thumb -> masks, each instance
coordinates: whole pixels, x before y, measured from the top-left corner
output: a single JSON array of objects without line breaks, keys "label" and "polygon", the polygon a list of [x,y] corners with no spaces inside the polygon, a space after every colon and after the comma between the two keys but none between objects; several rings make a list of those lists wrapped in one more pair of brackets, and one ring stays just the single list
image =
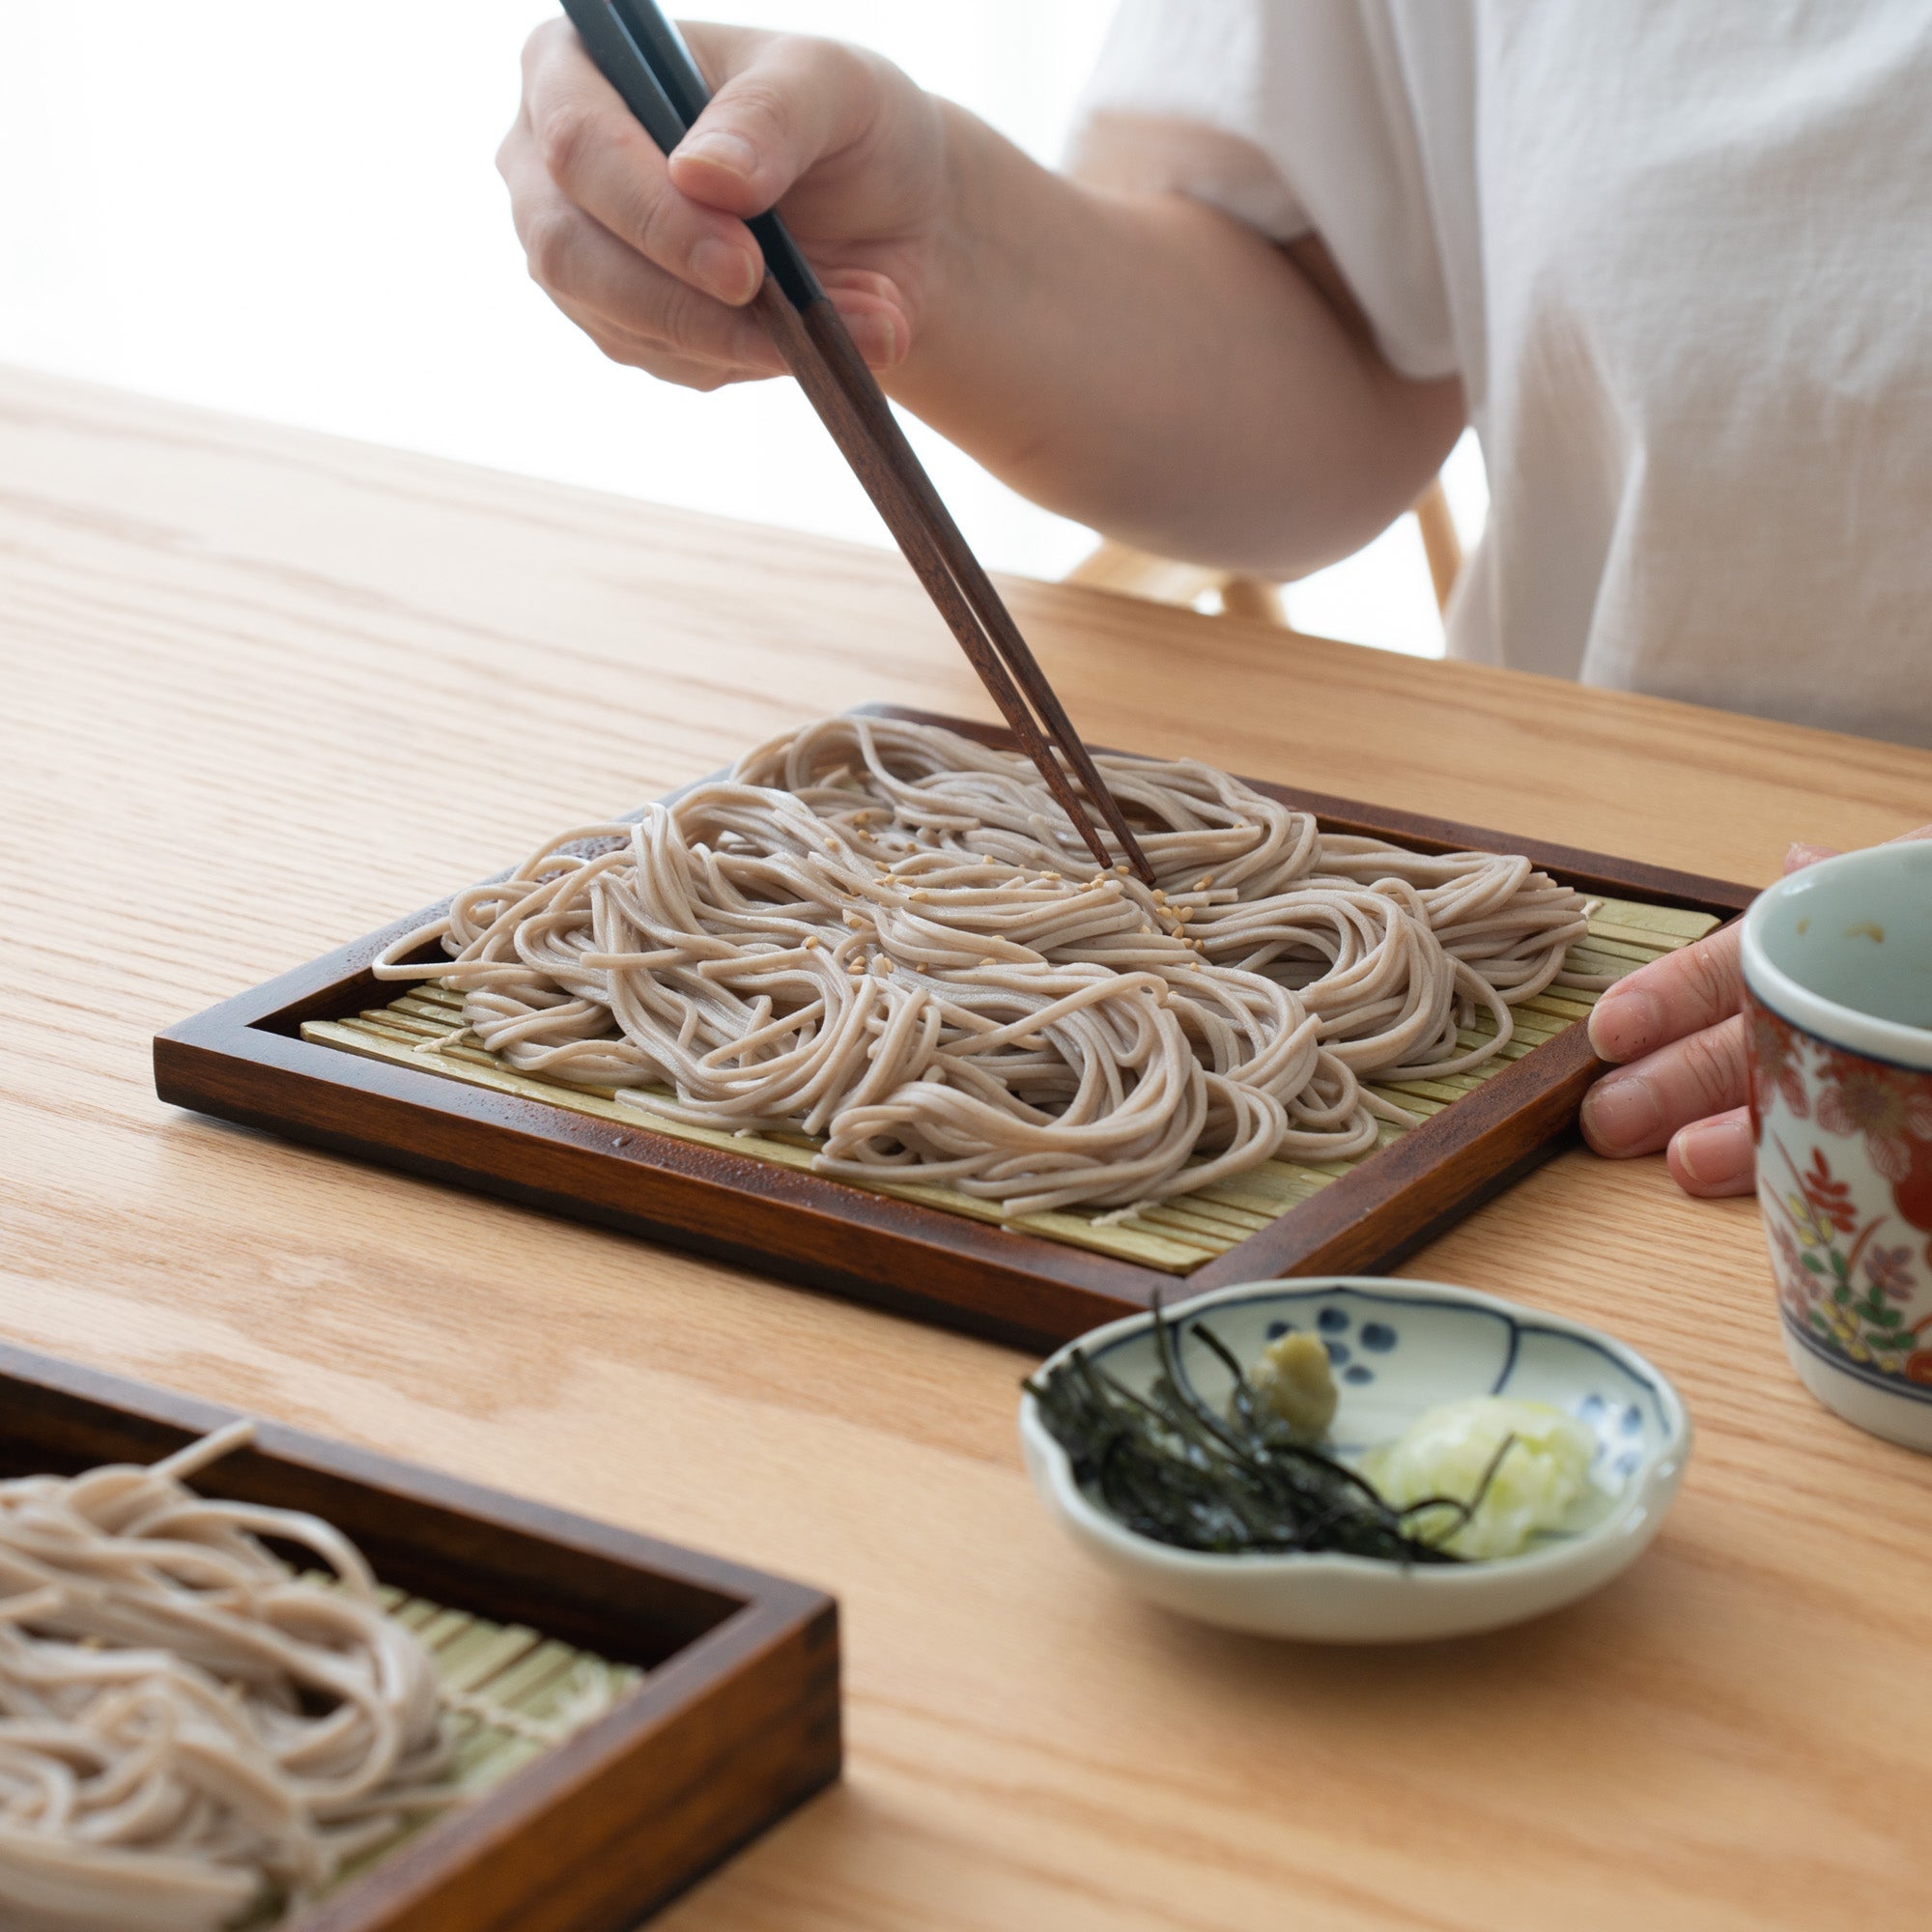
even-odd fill
[{"label": "thumb", "polygon": [[876,75],[861,54],[837,43],[793,36],[744,38],[724,30],[694,28],[692,38],[709,70],[742,61],[723,83],[669,159],[672,183],[692,199],[743,217],[769,211],[818,159],[858,140],[870,125],[879,100]]}]

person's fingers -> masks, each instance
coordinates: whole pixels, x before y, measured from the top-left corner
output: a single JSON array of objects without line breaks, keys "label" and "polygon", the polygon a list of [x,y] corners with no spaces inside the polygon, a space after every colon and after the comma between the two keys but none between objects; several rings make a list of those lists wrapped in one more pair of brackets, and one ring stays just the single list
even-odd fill
[{"label": "person's fingers", "polygon": [[[1755,1153],[1747,1106],[1736,1106],[1724,1112],[1697,1119],[1679,1128],[1669,1141],[1666,1156],[1669,1171],[1682,1188],[1691,1195],[1710,1198],[1743,1195],[1753,1191],[1755,1180]],[[1787,874],[1837,854],[1835,849],[1802,840],[1790,846],[1782,867]],[[1932,839],[1932,825],[1902,834],[1889,842]]]},{"label": "person's fingers", "polygon": [[1654,1152],[1666,1146],[1681,1127],[1745,1104],[1748,1092],[1745,1020],[1735,1012],[1730,1018],[1672,1041],[1630,1065],[1605,1075],[1585,1095],[1579,1119],[1586,1141],[1600,1154],[1620,1158]]},{"label": "person's fingers", "polygon": [[1685,1125],[1670,1139],[1666,1158],[1670,1173],[1685,1191],[1697,1197],[1714,1198],[1749,1193],[1753,1190],[1755,1158],[1747,1107],[1739,1107]]},{"label": "person's fingers", "polygon": [[[513,185],[513,219],[526,246],[531,276],[581,327],[589,314],[600,320],[599,347],[613,333],[659,355],[628,354],[616,357],[658,372],[660,359],[708,361],[728,369],[733,379],[778,375],[785,368],[781,355],[757,320],[705,297],[639,256],[568,201],[523,151],[506,142],[498,166]],[[865,358],[875,368],[889,367],[905,354],[907,329],[888,278],[858,270],[827,277],[828,291]]]},{"label": "person's fingers", "polygon": [[875,369],[885,370],[903,358],[909,347],[910,331],[896,286],[888,276],[864,270],[843,270],[821,275],[821,283],[865,359]]},{"label": "person's fingers", "polygon": [[1781,864],[1781,871],[1787,875],[1824,859],[1838,856],[1838,849],[1805,841],[1795,841],[1788,847]]},{"label": "person's fingers", "polygon": [[[1588,1022],[1592,1046],[1605,1059],[1628,1064],[1600,1080],[1585,1096],[1580,1119],[1586,1140],[1598,1152],[1617,1158],[1648,1153],[1667,1146],[1670,1171],[1687,1192],[1705,1197],[1747,1193],[1752,1183],[1753,1157],[1747,1112],[1748,1074],[1739,935],[1734,925],[1640,969],[1602,995]],[[1835,854],[1824,846],[1800,841],[1786,852],[1787,873]],[[1932,839],[1932,825],[1891,840]]]},{"label": "person's fingers", "polygon": [[[1807,841],[1795,841],[1789,847],[1782,863],[1782,871],[1788,874],[1825,859],[1840,856],[1840,849]],[[1895,836],[1885,843],[1932,840],[1932,825],[1926,825]]]},{"label": "person's fingers", "polygon": [[815,161],[859,143],[874,128],[881,93],[878,68],[864,52],[838,43],[797,36],[757,36],[729,28],[692,28],[692,49],[713,84],[713,98],[669,159],[668,176],[678,190],[703,206],[746,217],[772,208]]},{"label": "person's fingers", "polygon": [[[672,362],[717,362],[734,379],[781,372],[783,363],[759,326],[733,311],[754,294],[764,273],[761,254],[739,213],[757,213],[823,154],[842,151],[873,129],[882,63],[838,44],[718,26],[694,27],[689,38],[719,94],[680,152],[680,172],[724,206],[711,206],[683,190],[658,151],[589,60],[567,21],[540,27],[526,45],[523,106],[497,156],[533,278],[582,327],[586,314],[601,319],[592,335],[606,352],[654,371]],[[904,358],[912,337],[905,297],[890,275],[847,267],[822,273],[827,291],[867,362],[883,369]],[[750,161],[732,141],[757,149]]]},{"label": "person's fingers", "polygon": [[715,361],[680,355],[654,340],[634,334],[589,310],[578,310],[569,301],[552,298],[559,311],[575,324],[610,360],[639,369],[658,379],[705,394],[739,381],[759,379],[756,374]]},{"label": "person's fingers", "polygon": [[524,114],[540,166],[567,200],[645,259],[725,305],[743,305],[755,294],[763,276],[763,262],[750,231],[734,215],[702,205],[673,185],[665,157],[589,58],[567,22],[555,21],[532,34],[525,54]]},{"label": "person's fingers", "polygon": [[[1740,1009],[1743,990],[1739,934],[1735,923],[1695,944],[1644,966],[1607,990],[1598,1001],[1588,1023],[1592,1046],[1603,1059],[1624,1064],[1721,1020]],[[1784,862],[1787,873],[1834,854],[1827,847],[1801,842],[1791,845]],[[1901,835],[1891,842],[1932,838],[1932,825]]]},{"label": "person's fingers", "polygon": [[498,166],[511,189],[514,223],[526,253],[531,276],[582,327],[586,311],[612,328],[676,356],[722,364],[740,374],[777,374],[783,361],[755,319],[704,294],[644,259],[570,201],[538,163],[531,144],[514,131],[498,155]]},{"label": "person's fingers", "polygon": [[1598,1000],[1587,1022],[1591,1045],[1602,1059],[1623,1064],[1718,1024],[1740,1010],[1743,989],[1739,932],[1735,923],[1688,947],[1647,964],[1610,987]]}]

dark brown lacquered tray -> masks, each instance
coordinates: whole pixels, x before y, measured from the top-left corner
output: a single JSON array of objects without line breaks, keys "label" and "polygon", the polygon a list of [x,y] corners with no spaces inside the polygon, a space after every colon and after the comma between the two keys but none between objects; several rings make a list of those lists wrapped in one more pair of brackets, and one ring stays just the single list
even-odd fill
[{"label": "dark brown lacquered tray", "polygon": [[[456,1626],[484,1622],[497,1657],[515,1651],[526,1685],[565,1658],[609,1671],[617,1695],[604,1715],[544,1747],[294,1918],[280,1921],[279,1932],[623,1932],[839,1775],[839,1641],[834,1602],[810,1588],[267,1422],[254,1441],[192,1478],[198,1492],[320,1515],[356,1542],[402,1612],[435,1606],[436,1625],[423,1631],[440,1663]],[[234,1411],[0,1345],[0,1476],[71,1472],[104,1463],[149,1463],[237,1418]]]},{"label": "dark brown lacquered tray", "polygon": [[[156,1089],[163,1100],[711,1255],[793,1281],[1023,1346],[1050,1347],[1167,1294],[1291,1274],[1374,1271],[1388,1266],[1555,1151],[1573,1131],[1580,1097],[1599,1068],[1581,1025],[1590,996],[1553,992],[1516,1009],[1520,1037],[1491,1068],[1446,1082],[1403,1083],[1390,1094],[1425,1120],[1356,1161],[1317,1167],[1282,1162],[1120,1225],[1093,1215],[1054,1214],[1002,1224],[983,1208],[930,1187],[862,1188],[811,1173],[810,1145],[683,1129],[610,1100],[518,1076],[475,1049],[441,1050],[457,1017],[440,994],[376,980],[368,963],[395,939],[441,914],[431,907],[171,1029],[155,1040]],[[1422,851],[1491,850],[1524,854],[1555,878],[1607,902],[1583,948],[1629,966],[1689,941],[1747,904],[1752,889],[1551,843],[1251,780],[1257,791],[1316,814],[1324,829],[1385,838]],[[984,742],[1010,745],[1002,728],[880,705],[874,715],[943,725]]]}]

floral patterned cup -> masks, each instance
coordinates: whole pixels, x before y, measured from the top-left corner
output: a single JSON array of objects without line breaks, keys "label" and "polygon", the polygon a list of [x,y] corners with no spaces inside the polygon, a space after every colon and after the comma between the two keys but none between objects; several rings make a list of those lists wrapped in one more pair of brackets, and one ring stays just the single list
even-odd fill
[{"label": "floral patterned cup", "polygon": [[1769,888],[1746,914],[1743,932],[1758,1194],[1776,1275],[1786,1350],[1804,1385],[1838,1414],[1872,1433],[1921,1450],[1932,1450],[1932,842],[1881,846],[1818,863]]}]

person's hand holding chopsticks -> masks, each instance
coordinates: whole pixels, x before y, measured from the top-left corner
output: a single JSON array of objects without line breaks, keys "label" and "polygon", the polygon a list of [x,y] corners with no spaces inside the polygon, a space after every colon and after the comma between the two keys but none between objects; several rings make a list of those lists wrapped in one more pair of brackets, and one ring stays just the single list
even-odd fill
[{"label": "person's hand holding chopsticks", "polygon": [[687,38],[714,96],[668,162],[563,19],[540,27],[526,47],[523,107],[497,156],[533,277],[610,357],[698,390],[781,374],[785,366],[747,307],[758,289],[759,250],[743,218],[776,207],[888,393],[1014,488],[1059,513],[1161,553],[1290,578],[1360,547],[1407,506],[1438,468],[1464,422],[1457,380],[1407,381],[1390,368],[1316,236],[1282,244],[1188,197],[1094,186],[1042,167],[981,120],[916,85],[883,57],[830,42],[693,22]]},{"label": "person's hand holding chopsticks", "polygon": [[[726,78],[723,99],[657,0],[562,0],[578,44],[661,158],[662,171],[640,167],[628,140],[611,144],[594,88],[587,96],[566,72],[566,103],[545,108],[541,73],[526,116],[547,173],[574,209],[586,199],[588,227],[568,210],[552,224],[561,243],[532,250],[540,273],[588,242],[597,261],[611,261],[603,217],[629,220],[646,253],[656,242],[666,258],[724,286],[717,300],[744,304],[817,413],[1043,783],[1102,872],[1120,867],[1152,889],[1159,879],[1134,830],[997,590],[941,499],[842,315],[773,200],[832,198],[873,211],[910,206],[898,189],[868,189],[864,167],[892,156],[870,80],[891,71],[832,43],[759,39],[750,71]],[[721,234],[680,219],[694,200],[706,219],[715,211],[677,178],[725,173],[734,200],[756,196]],[[819,160],[834,174],[859,168],[858,180],[811,190],[795,176]],[[735,256],[740,223],[762,267],[742,276]],[[877,303],[899,286],[867,270],[862,293]],[[909,336],[901,312],[882,325],[888,349]],[[637,213],[639,193],[655,213]],[[683,226],[675,246],[664,235]]]},{"label": "person's hand holding chopsticks", "polygon": [[687,35],[715,98],[668,164],[590,60],[566,20],[539,27],[526,47],[523,109],[497,155],[533,277],[610,357],[698,390],[784,373],[768,334],[744,310],[764,273],[757,244],[742,221],[784,199],[784,215],[867,362],[877,370],[900,361],[909,347],[932,274],[932,254],[947,224],[943,107],[883,58],[833,42],[694,22]]},{"label": "person's hand holding chopsticks", "polygon": [[[1640,968],[1601,997],[1588,1022],[1592,1045],[1603,1059],[1629,1064],[1600,1079],[1585,1097],[1580,1118],[1584,1137],[1598,1153],[1618,1159],[1666,1150],[1670,1172],[1688,1193],[1711,1198],[1748,1193],[1753,1188],[1753,1154],[1747,1112],[1748,1077],[1739,925],[1734,922],[1706,939]],[[1829,849],[1802,842],[1791,847],[1783,866],[1787,873],[1833,854]],[[1932,824],[1900,836],[1906,839],[1932,839]]]}]

